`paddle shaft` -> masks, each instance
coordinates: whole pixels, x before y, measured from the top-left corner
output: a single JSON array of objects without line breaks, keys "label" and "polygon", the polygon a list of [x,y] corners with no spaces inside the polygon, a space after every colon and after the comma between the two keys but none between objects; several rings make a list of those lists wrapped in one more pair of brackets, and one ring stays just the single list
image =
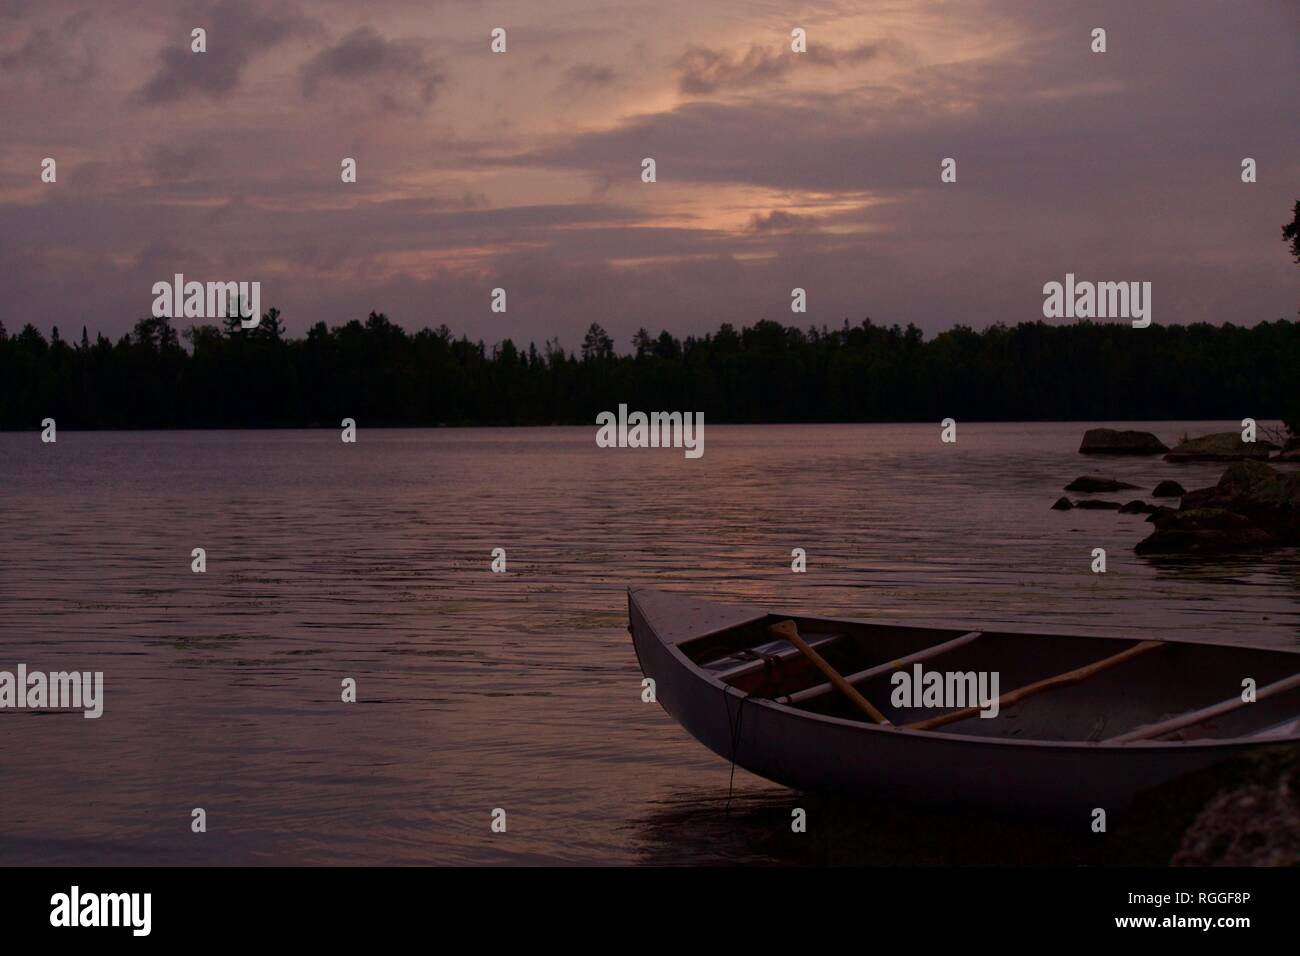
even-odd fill
[{"label": "paddle shaft", "polygon": [[[1086,666],[1027,685],[1000,696],[997,702],[998,711],[1011,706],[1031,696],[1060,687],[1075,684],[1111,667],[1165,646],[1165,641],[1142,641],[1126,650]],[[933,717],[925,720],[904,725],[905,729],[927,730],[972,717],[981,712],[983,708],[979,706],[972,706]]]},{"label": "paddle shaft", "polygon": [[885,716],[854,688],[847,680],[798,634],[797,627],[793,621],[787,620],[769,627],[769,632],[775,636],[787,640],[803,653],[805,657],[819,669],[829,681],[877,724],[892,726]]}]

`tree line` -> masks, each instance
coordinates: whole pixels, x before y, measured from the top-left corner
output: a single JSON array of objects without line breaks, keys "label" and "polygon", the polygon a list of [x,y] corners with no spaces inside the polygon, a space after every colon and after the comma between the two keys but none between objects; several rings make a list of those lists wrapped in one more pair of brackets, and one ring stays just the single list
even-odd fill
[{"label": "tree line", "polygon": [[1154,325],[1145,329],[1102,323],[994,325],[980,331],[960,325],[927,339],[917,327],[845,321],[841,328],[799,328],[768,320],[683,338],[639,330],[625,352],[594,322],[577,351],[567,351],[555,340],[523,347],[507,339],[495,345],[456,336],[445,326],[409,333],[380,312],[332,328],[319,321],[300,338],[288,337],[278,309],[270,309],[255,329],[243,330],[236,319],[177,332],[168,319],[145,318],[115,342],[102,335],[69,343],[55,327],[49,339],[30,324],[11,335],[0,322],[0,429],[30,429],[49,416],[62,428],[336,427],[347,416],[364,426],[584,424],[625,402],[631,409],[699,411],[712,423],[992,420],[1286,419],[1293,432],[1300,432],[1300,323],[1284,320],[1254,325]]}]

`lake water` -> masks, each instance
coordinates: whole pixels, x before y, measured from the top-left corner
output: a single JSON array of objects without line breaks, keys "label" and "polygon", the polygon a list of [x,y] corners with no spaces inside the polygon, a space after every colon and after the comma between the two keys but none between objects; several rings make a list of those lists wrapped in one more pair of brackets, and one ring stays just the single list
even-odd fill
[{"label": "lake water", "polygon": [[[626,586],[638,583],[832,614],[1164,635],[1296,646],[1300,632],[1300,560],[1294,550],[1227,561],[1142,559],[1131,549],[1152,527],[1139,516],[1048,509],[1080,473],[1113,474],[1143,489],[1104,496],[1128,501],[1169,476],[1192,488],[1214,483],[1223,465],[1171,465],[1156,458],[1088,459],[1076,453],[1085,424],[959,424],[957,444],[940,444],[938,425],[707,426],[704,458],[688,461],[679,450],[597,449],[592,428],[361,431],[354,446],[332,432],[63,433],[49,446],[36,433],[0,434],[0,670],[103,670],[105,715],[0,710],[0,863],[677,863],[820,858],[773,836],[801,797],[739,771],[727,813],[729,766],[689,738],[658,706],[641,703],[640,675],[626,630]],[[904,837],[876,833],[876,859],[906,862],[961,858]],[[1135,423],[1165,438],[1231,428],[1233,423]],[[356,678],[359,702],[340,702],[342,678]],[[808,573],[790,572],[793,547],[807,549]],[[1107,574],[1090,573],[1094,547],[1107,549]],[[490,573],[491,551],[506,549],[508,573]],[[207,833],[190,832],[193,807],[206,809]],[[206,549],[207,573],[190,572],[193,548]],[[490,813],[505,808],[508,832],[491,833]]]}]

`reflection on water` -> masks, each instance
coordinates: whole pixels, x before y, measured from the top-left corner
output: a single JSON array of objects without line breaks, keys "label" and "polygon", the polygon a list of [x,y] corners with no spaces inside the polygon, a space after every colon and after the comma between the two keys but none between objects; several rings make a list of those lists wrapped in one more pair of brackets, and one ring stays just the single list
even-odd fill
[{"label": "reflection on water", "polygon": [[[940,445],[937,425],[710,427],[705,458],[689,462],[678,450],[598,450],[592,429],[361,431],[358,445],[342,445],[336,432],[61,433],[57,445],[41,445],[36,433],[0,436],[0,668],[104,670],[105,717],[93,722],[71,714],[1,711],[0,862],[307,863],[841,861],[974,861],[990,859],[988,845],[927,841],[928,825],[901,826],[902,809],[831,806],[838,841],[788,839],[791,793],[738,771],[731,813],[725,811],[729,766],[686,736],[658,707],[640,703],[640,675],[626,632],[625,585],[639,582],[835,614],[1162,634],[1295,646],[1300,628],[1300,563],[1294,551],[1219,562],[1138,559],[1131,546],[1150,530],[1140,516],[1048,510],[1066,483],[1081,473],[1106,473],[1149,489],[1166,476],[1195,488],[1217,479],[1221,465],[1170,465],[1156,459],[1087,460],[1075,453],[1084,425],[960,425],[957,445]],[[1066,843],[1029,839],[1018,829],[1024,859],[1079,860]],[[1226,425],[1150,425],[1164,438]],[[507,549],[508,574],[488,573],[492,548]],[[1089,573],[1092,548],[1108,549],[1108,574]],[[808,574],[790,573],[791,548],[808,550]],[[339,703],[342,678],[357,679],[359,703]],[[209,833],[190,833],[190,810],[205,807]],[[508,833],[489,832],[492,808],[507,809]],[[207,549],[207,574],[190,573],[192,548]]]},{"label": "reflection on water", "polygon": [[[1185,799],[1168,787],[1109,817],[1106,840],[1091,831],[1090,818],[1026,817],[1004,812],[979,812],[956,806],[922,806],[866,800],[838,800],[780,790],[746,790],[728,802],[725,788],[674,789],[647,805],[645,815],[632,825],[638,841],[638,862],[653,865],[680,865],[684,860],[703,865],[846,865],[851,866],[1166,865],[1177,848],[1180,835],[1215,788],[1209,779],[1196,778],[1194,792]],[[803,810],[806,829],[796,834],[792,826],[794,809]]]}]

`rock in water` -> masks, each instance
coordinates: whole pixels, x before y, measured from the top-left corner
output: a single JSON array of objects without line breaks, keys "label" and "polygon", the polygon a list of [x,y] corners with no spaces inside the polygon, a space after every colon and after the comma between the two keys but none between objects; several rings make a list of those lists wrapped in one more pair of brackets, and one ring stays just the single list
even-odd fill
[{"label": "rock in water", "polygon": [[1155,488],[1151,494],[1155,497],[1180,497],[1186,494],[1186,489],[1177,482],[1172,480],[1163,480]]},{"label": "rock in water", "polygon": [[1201,499],[1202,491],[1190,492],[1185,498],[1197,496],[1196,500],[1204,500],[1212,506],[1220,506],[1244,515],[1288,542],[1300,542],[1300,473],[1284,473],[1258,461],[1243,461],[1230,466],[1222,476],[1209,497]]},{"label": "rock in water", "polygon": [[1267,441],[1243,442],[1239,432],[1225,432],[1212,434],[1184,441],[1163,457],[1168,461],[1228,461],[1246,459],[1266,460],[1271,452],[1279,447]]},{"label": "rock in water", "polygon": [[1074,507],[1069,498],[1062,496],[1051,506],[1051,510],[1070,510]]},{"label": "rock in water", "polygon": [[1176,553],[1181,554],[1205,554],[1252,550],[1274,546],[1281,543],[1276,536],[1256,525],[1247,518],[1221,508],[1198,508],[1174,512],[1168,515],[1153,515],[1156,531],[1135,546],[1136,554]]},{"label": "rock in water", "polygon": [[1123,431],[1105,428],[1089,429],[1085,434],[1079,450],[1081,454],[1138,455],[1150,455],[1168,452],[1169,448],[1152,433],[1134,430]]},{"label": "rock in water", "polygon": [[1149,505],[1145,502],[1141,500],[1133,500],[1126,503],[1119,509],[1122,514],[1140,514],[1151,513],[1157,510],[1154,506]]},{"label": "rock in water", "polygon": [[1137,488],[1138,486],[1113,479],[1091,476],[1081,476],[1066,486],[1064,490],[1079,492],[1111,492],[1120,490]]},{"label": "rock in water", "polygon": [[1185,493],[1179,511],[1163,510],[1152,515],[1156,530],[1136,546],[1137,553],[1208,553],[1252,549],[1300,543],[1300,473],[1282,473],[1258,461],[1241,461],[1227,468],[1216,486]]}]

